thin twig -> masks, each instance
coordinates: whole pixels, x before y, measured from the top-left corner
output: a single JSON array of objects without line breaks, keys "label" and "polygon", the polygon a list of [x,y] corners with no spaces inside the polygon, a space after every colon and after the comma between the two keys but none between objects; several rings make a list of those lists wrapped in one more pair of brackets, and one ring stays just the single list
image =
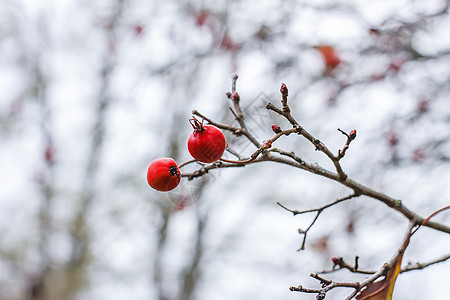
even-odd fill
[{"label": "thin twig", "polygon": [[421,270],[428,267],[438,263],[444,262],[450,259],[450,254],[448,254],[441,257],[428,262],[422,263],[416,262],[418,263],[408,265],[402,268],[400,272],[401,273],[403,273],[415,270]]},{"label": "thin twig", "polygon": [[262,153],[266,150],[270,148],[274,142],[284,135],[288,136],[292,133],[296,132],[296,129],[286,129],[288,130],[283,130],[277,133],[270,139],[263,142],[255,152],[250,155],[250,158],[243,160],[235,161],[222,158],[220,160],[225,162],[232,163],[245,164],[250,162],[254,160]]},{"label": "thin twig", "polygon": [[356,130],[353,130],[348,134],[339,128],[337,130],[339,131],[347,137],[346,143],[345,144],[342,150],[339,150],[338,153],[337,157],[336,157],[338,161],[344,157],[346,152],[347,151],[349,147],[351,142],[356,138]]},{"label": "thin twig", "polygon": [[178,164],[178,168],[181,168],[189,164],[193,163],[198,162],[197,160],[193,159],[194,160],[190,160],[183,163],[179,165]]},{"label": "thin twig", "polygon": [[305,250],[306,242],[307,235],[309,231],[315,223],[317,220],[322,211],[323,210],[317,211],[317,213],[313,220],[307,228],[306,230],[297,229],[300,234],[303,234],[303,238],[301,246],[297,251],[300,251]]},{"label": "thin twig", "polygon": [[[318,273],[325,274],[331,273],[346,269],[353,273],[371,275],[375,273],[375,271],[361,270],[359,269],[359,265],[358,260],[359,262],[359,257],[355,255],[355,263],[353,266],[347,263],[342,257],[334,258],[332,259],[334,264],[331,270],[324,270]],[[335,268],[338,267],[340,268]]]},{"label": "thin twig", "polygon": [[298,133],[302,135],[314,145],[315,149],[322,152],[329,157],[329,158],[333,163],[339,176],[339,181],[345,181],[347,177],[342,168],[339,162],[340,158],[336,156],[318,139],[317,139],[302,127],[299,124],[291,114],[291,110],[287,103],[288,89],[283,83],[280,91],[282,94],[282,103],[283,109],[279,109],[273,104],[269,102],[266,106],[267,109],[275,112],[286,118],[291,124],[295,128],[297,128]]},{"label": "thin twig", "polygon": [[356,193],[354,193],[350,195],[342,198],[340,198],[330,203],[323,206],[317,208],[304,210],[300,211],[296,210],[292,210],[286,207],[279,202],[277,202],[277,204],[286,210],[294,214],[294,216],[298,214],[301,214],[313,212],[322,211],[327,208],[335,205],[341,202],[360,196],[360,194]]},{"label": "thin twig", "polygon": [[316,274],[312,274],[311,276],[319,280],[322,285],[322,289],[312,289],[304,288],[301,286],[294,287],[290,286],[290,290],[293,291],[305,293],[315,293],[321,296],[323,300],[326,293],[331,290],[338,287],[347,287],[354,288],[354,291],[345,299],[348,300],[353,299],[360,291],[379,278],[386,275],[389,270],[397,263],[399,258],[404,252],[409,243],[409,241],[413,227],[416,226],[414,222],[410,222],[407,232],[400,247],[389,261],[383,264],[383,266],[376,272],[364,280],[360,282],[335,282],[331,280],[326,279]]}]

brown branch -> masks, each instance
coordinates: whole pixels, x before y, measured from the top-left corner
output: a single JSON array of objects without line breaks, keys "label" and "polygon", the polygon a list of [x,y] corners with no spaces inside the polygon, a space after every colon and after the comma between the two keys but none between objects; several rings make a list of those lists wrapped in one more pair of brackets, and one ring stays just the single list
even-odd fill
[{"label": "brown branch", "polygon": [[309,231],[315,223],[320,215],[325,209],[344,201],[360,196],[357,194],[353,194],[346,197],[337,200],[333,202],[315,209],[311,209],[299,211],[297,210],[292,210],[283,205],[279,202],[276,203],[284,209],[290,212],[295,216],[295,215],[307,213],[316,212],[316,216],[306,230],[304,230],[298,229],[298,233],[303,234],[302,246],[297,250],[300,251],[305,249],[307,235]]},{"label": "brown branch", "polygon": [[[288,165],[306,170],[310,172],[330,179],[340,183],[352,189],[356,194],[365,195],[369,197],[380,201],[405,216],[408,220],[413,221],[419,226],[425,219],[402,204],[402,201],[391,197],[357,182],[350,178],[348,178],[343,182],[340,180],[339,175],[323,168],[317,165],[308,164],[308,168],[305,168],[305,164],[292,160],[288,160],[282,157],[271,155],[264,156],[264,161],[271,161]],[[428,221],[424,226],[443,232],[450,234],[450,229],[449,227],[439,223]]]},{"label": "brown branch", "polygon": [[[353,190],[353,194],[317,208],[299,211],[290,209],[278,202],[281,207],[295,215],[300,214],[316,212],[316,215],[306,230],[298,230],[303,236],[302,247],[298,250],[304,250],[307,234],[324,210],[341,202],[363,195],[382,202],[391,208],[397,211],[410,221],[410,226],[404,241],[393,257],[376,272],[358,270],[358,257],[355,257],[354,267],[339,257],[332,270],[321,273],[333,272],[342,269],[347,269],[352,272],[371,275],[361,282],[337,282],[326,279],[316,274],[310,274],[314,278],[319,280],[322,285],[322,289],[311,289],[300,286],[295,287],[291,286],[289,290],[306,293],[317,293],[317,299],[324,299],[327,292],[337,287],[347,287],[355,289],[346,299],[353,299],[361,290],[381,277],[387,275],[389,270],[396,264],[406,248],[413,233],[412,229],[416,226],[425,226],[445,233],[450,234],[450,228],[446,225],[429,221],[432,216],[450,207],[444,208],[434,213],[427,218],[423,218],[403,205],[402,201],[391,197],[357,182],[348,177],[343,171],[339,161],[345,156],[350,144],[356,137],[356,131],[352,130],[349,134],[339,129],[338,130],[348,138],[342,150],[339,150],[336,156],[319,140],[298,124],[291,114],[290,108],[287,101],[288,95],[287,87],[283,84],[280,90],[282,97],[281,101],[282,110],[271,103],[267,104],[266,108],[273,111],[287,119],[293,127],[287,130],[273,129],[276,135],[269,140],[265,141],[261,144],[248,133],[245,127],[244,118],[239,103],[240,99],[236,91],[236,85],[237,75],[234,75],[232,85],[232,92],[226,94],[233,102],[235,111],[232,111],[241,128],[216,123],[194,110],[193,114],[200,116],[212,124],[224,130],[228,130],[237,135],[244,135],[258,148],[248,159],[242,160],[237,152],[231,152],[241,160],[235,161],[223,159],[212,164],[202,166],[202,168],[192,173],[182,175],[190,180],[202,176],[212,169],[239,167],[243,167],[248,164],[262,162],[274,162],[292,166],[333,180]],[[297,132],[313,144],[316,150],[323,152],[334,164],[336,173],[323,168],[319,165],[306,162],[294,153],[275,148],[271,148],[273,144],[279,137]],[[448,260],[450,254],[425,264],[417,264],[403,268],[402,272],[425,268],[431,265]]]},{"label": "brown branch", "polygon": [[315,223],[317,220],[322,211],[317,211],[317,213],[313,220],[307,228],[308,229],[304,230],[298,229],[299,234],[303,234],[303,238],[301,246],[297,251],[300,251],[305,250],[306,241],[307,235],[309,231]]},{"label": "brown branch", "polygon": [[204,120],[206,120],[208,123],[217,127],[220,129],[229,131],[233,133],[233,134],[237,136],[244,135],[244,130],[243,132],[242,128],[238,128],[233,126],[228,125],[215,122],[207,117],[196,110],[194,110],[193,109],[192,114],[198,116]]},{"label": "brown branch", "polygon": [[[401,245],[394,255],[376,272],[372,274],[364,280],[360,282],[337,282],[330,280],[324,278],[316,274],[311,274],[310,276],[320,281],[322,288],[320,289],[312,289],[304,288],[300,285],[296,287],[291,286],[290,289],[292,291],[304,293],[314,293],[318,294],[317,299],[324,299],[327,292],[335,288],[341,287],[345,287],[354,288],[354,291],[345,299],[348,300],[353,299],[361,290],[381,277],[386,275],[389,270],[395,265],[399,258],[404,252],[409,243],[410,238],[412,229],[417,225],[413,222],[411,222],[409,227]],[[357,264],[355,259],[355,269]]]},{"label": "brown branch", "polygon": [[403,273],[415,270],[421,270],[428,267],[438,263],[444,262],[450,259],[450,254],[448,254],[441,257],[431,261],[423,263],[419,263],[419,262],[412,264],[406,266],[401,269],[400,273]]},{"label": "brown branch", "polygon": [[[395,210],[411,221],[414,221],[416,225],[421,224],[425,219],[405,206],[401,200],[393,198],[357,182],[348,177],[345,181],[341,181],[339,175],[321,167],[316,164],[311,164],[304,161],[291,152],[287,152],[277,149],[270,149],[265,155],[249,162],[244,164],[238,163],[217,163],[205,166],[200,170],[189,174],[184,174],[181,176],[191,179],[202,176],[212,169],[235,167],[241,167],[251,163],[266,162],[270,161],[287,165],[307,171],[330,179],[346,186],[353,190],[355,194],[364,195],[382,202],[391,208]],[[450,234],[450,227],[436,222],[430,221],[422,225],[445,233]],[[280,153],[282,156],[272,154],[272,152]]]},{"label": "brown branch", "polygon": [[286,129],[288,130],[283,130],[275,134],[271,139],[263,141],[263,142],[255,152],[251,154],[250,158],[243,160],[235,161],[222,158],[219,160],[230,163],[234,163],[245,164],[250,162],[254,160],[262,153],[270,148],[271,148],[272,144],[282,136],[284,135],[288,136],[292,133],[297,132],[296,129]]},{"label": "brown branch", "polygon": [[232,78],[232,87],[231,92],[227,92],[226,94],[228,98],[232,101],[234,108],[234,112],[230,107],[230,109],[238,122],[241,128],[242,132],[243,135],[257,147],[259,147],[259,144],[256,138],[248,132],[244,119],[244,115],[240,105],[240,97],[238,93],[236,91],[236,82],[238,78],[238,74],[234,74]]},{"label": "brown branch", "polygon": [[189,164],[193,163],[198,162],[197,160],[193,159],[188,161],[187,161],[179,165],[178,164],[178,168],[181,168]]},{"label": "brown branch", "polygon": [[192,110],[192,114],[200,117],[207,121],[208,123],[213,125],[219,128],[220,129],[229,131],[235,135],[238,136],[243,135],[251,142],[257,147],[259,147],[259,143],[255,137],[249,133],[245,127],[246,126],[239,128],[215,122],[207,117],[196,110]]},{"label": "brown branch", "polygon": [[301,210],[303,211],[293,210],[289,209],[283,205],[279,202],[277,202],[277,204],[286,210],[292,213],[293,213],[294,216],[300,214],[322,211],[327,208],[335,205],[341,202],[360,196],[360,194],[354,193],[350,195],[336,200],[335,201],[325,205],[318,208],[313,209]]},{"label": "brown branch", "polygon": [[291,110],[287,103],[288,90],[284,83],[282,85],[280,91],[282,94],[282,101],[281,99],[283,109],[279,109],[273,104],[269,102],[266,106],[266,109],[271,110],[284,117],[289,121],[294,128],[297,128],[298,133],[302,135],[314,145],[315,149],[324,153],[333,163],[339,176],[340,181],[345,181],[347,177],[342,168],[339,162],[340,159],[339,156],[335,156],[319,139],[317,139],[302,127],[299,124],[291,114]]},{"label": "brown branch", "polygon": [[318,273],[324,274],[331,273],[342,270],[346,269],[353,273],[371,275],[375,273],[375,271],[361,270],[359,268],[359,263],[358,265],[359,257],[355,255],[355,262],[353,266],[344,261],[345,260],[341,257],[334,257],[332,258],[333,266],[331,270],[324,270]]},{"label": "brown branch", "polygon": [[345,155],[345,154],[348,149],[350,144],[356,137],[356,130],[353,130],[348,134],[342,130],[338,128],[337,130],[339,131],[347,137],[347,140],[342,150],[339,150],[338,153],[337,160],[338,160],[342,159]]}]

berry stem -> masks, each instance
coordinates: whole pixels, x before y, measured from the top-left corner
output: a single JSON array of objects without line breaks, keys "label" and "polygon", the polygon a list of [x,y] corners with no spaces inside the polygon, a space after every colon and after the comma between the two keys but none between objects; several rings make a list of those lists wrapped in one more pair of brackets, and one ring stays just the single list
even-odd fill
[{"label": "berry stem", "polygon": [[197,118],[196,119],[193,115],[192,117],[189,121],[193,128],[194,128],[195,132],[202,132],[204,129],[203,122],[203,118],[201,123]]}]

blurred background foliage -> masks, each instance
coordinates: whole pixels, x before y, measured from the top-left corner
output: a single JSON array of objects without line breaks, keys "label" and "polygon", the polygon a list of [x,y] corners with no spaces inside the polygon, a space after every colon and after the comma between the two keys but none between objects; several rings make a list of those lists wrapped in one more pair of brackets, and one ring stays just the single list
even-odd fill
[{"label": "blurred background foliage", "polygon": [[[278,101],[281,82],[288,86],[293,113],[302,125],[336,152],[346,140],[336,129],[359,131],[342,163],[349,176],[401,200],[424,217],[448,203],[450,146],[450,47],[448,1],[271,1],[154,1],[120,0],[98,1],[75,0],[49,1],[1,0],[0,13],[0,299],[282,299],[309,298],[289,291],[288,286],[309,283],[308,273],[331,267],[330,256],[359,257],[362,268],[377,269],[398,247],[408,222],[385,206],[362,197],[325,211],[309,234],[305,251],[296,252],[302,240],[296,230],[308,225],[312,216],[293,217],[275,204],[278,200],[294,209],[315,207],[346,195],[348,190],[317,176],[273,164],[256,165],[234,170],[221,170],[192,181],[184,180],[175,191],[163,194],[150,189],[144,179],[148,165],[155,157],[170,156],[180,163],[189,159],[186,142],[191,130],[188,120],[193,108],[219,122],[234,123],[225,93],[230,90],[232,73],[239,74],[238,89],[250,129],[261,141],[271,136],[270,124],[275,123],[284,128],[290,124],[265,110],[265,103]],[[445,299],[449,269],[445,264],[399,276],[394,296],[405,299]],[[412,241],[404,261],[423,261],[441,255],[450,245],[448,237],[423,228]],[[277,141],[277,147],[296,152],[304,159],[331,168],[330,163],[303,140],[292,136]],[[246,155],[253,153],[252,144],[227,134],[229,146]],[[345,290],[330,293],[333,300],[345,297]],[[338,273],[339,280],[354,278],[349,274]],[[444,214],[435,221],[449,222]]]}]

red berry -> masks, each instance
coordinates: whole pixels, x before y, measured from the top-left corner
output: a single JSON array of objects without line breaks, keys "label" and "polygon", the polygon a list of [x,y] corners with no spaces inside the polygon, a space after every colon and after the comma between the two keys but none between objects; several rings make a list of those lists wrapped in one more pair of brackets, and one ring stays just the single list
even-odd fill
[{"label": "red berry", "polygon": [[226,145],[226,141],[224,135],[218,128],[213,125],[204,125],[195,118],[193,117],[190,121],[194,129],[194,131],[190,136],[188,140],[188,150],[192,157],[198,161],[206,163],[210,163],[216,161],[220,159],[225,150]]},{"label": "red berry", "polygon": [[148,169],[147,176],[147,180],[150,186],[155,189],[159,191],[169,191],[174,189],[180,183],[181,177],[179,169],[175,161],[171,158],[159,158],[153,161],[152,161]]}]

